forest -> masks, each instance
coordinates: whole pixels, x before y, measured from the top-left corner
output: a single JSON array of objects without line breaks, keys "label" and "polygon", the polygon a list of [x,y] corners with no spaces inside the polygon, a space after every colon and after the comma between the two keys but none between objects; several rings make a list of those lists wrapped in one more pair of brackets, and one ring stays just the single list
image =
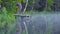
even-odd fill
[{"label": "forest", "polygon": [[[0,34],[44,34],[44,33],[40,33],[41,32],[36,30],[37,33],[34,33],[29,30],[29,29],[32,29],[33,28],[32,25],[27,26],[29,31],[28,32],[26,26],[22,24],[22,26],[19,24],[18,26],[16,21],[18,21],[19,22],[19,20],[16,19],[20,19],[19,16],[16,17],[16,15],[21,15],[21,14],[26,16],[26,15],[36,15],[36,14],[39,14],[40,15],[40,14],[47,14],[48,13],[49,14],[50,13],[51,14],[51,13],[54,14],[54,13],[60,13],[60,0],[0,0]],[[47,34],[51,34],[51,31],[50,30],[48,30]],[[18,33],[15,32],[20,28],[20,31]],[[32,18],[32,22],[34,17]],[[32,31],[34,30],[34,32],[36,31],[33,29]],[[35,19],[37,21],[38,19],[37,20]],[[35,25],[37,27],[37,26]],[[17,18],[18,17],[18,18]],[[50,18],[50,17],[49,17]],[[43,18],[42,18],[43,19]],[[52,19],[52,18],[51,19]],[[58,20],[58,19],[57,19]],[[48,20],[47,20],[48,21]],[[34,26],[34,25],[33,25]],[[21,27],[20,27],[21,26]],[[50,26],[51,27],[51,26]],[[19,28],[18,27],[19,27]],[[24,28],[25,28],[25,29]],[[26,29],[26,30],[25,30]],[[60,34],[60,33],[59,33]]]}]

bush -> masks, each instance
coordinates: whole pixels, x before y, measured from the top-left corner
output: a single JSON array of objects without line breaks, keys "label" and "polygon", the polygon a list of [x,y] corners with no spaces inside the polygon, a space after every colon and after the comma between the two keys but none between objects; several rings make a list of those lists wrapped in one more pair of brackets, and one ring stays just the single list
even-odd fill
[{"label": "bush", "polygon": [[[6,8],[4,7],[0,10],[0,34],[16,34],[16,23],[15,23],[15,19],[14,18],[12,19],[11,16],[9,14],[7,14]],[[14,17],[14,16],[13,16]]]}]

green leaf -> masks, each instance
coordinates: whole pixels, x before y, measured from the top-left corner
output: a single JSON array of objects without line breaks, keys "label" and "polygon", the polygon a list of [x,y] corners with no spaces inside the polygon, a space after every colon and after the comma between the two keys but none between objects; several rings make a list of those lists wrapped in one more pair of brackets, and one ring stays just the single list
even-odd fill
[{"label": "green leaf", "polygon": [[23,3],[26,3],[26,0],[23,0]]},{"label": "green leaf", "polygon": [[17,2],[21,2],[23,0],[16,0]]}]

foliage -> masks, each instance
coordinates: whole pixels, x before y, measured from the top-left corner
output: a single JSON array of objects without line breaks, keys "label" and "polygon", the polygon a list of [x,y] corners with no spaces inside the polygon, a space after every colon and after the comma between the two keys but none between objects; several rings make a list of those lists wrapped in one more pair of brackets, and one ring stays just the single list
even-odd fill
[{"label": "foliage", "polygon": [[38,8],[42,5],[39,5],[39,0],[29,0],[28,3],[29,1],[28,5],[27,10],[32,10],[36,8]]},{"label": "foliage", "polygon": [[17,8],[15,4],[17,2],[10,0],[2,0],[1,4],[3,6],[1,7],[6,7],[6,8],[8,12],[9,13],[13,13],[14,12],[15,13]]},{"label": "foliage", "polygon": [[[6,7],[9,14],[10,13],[16,13],[17,9],[18,9],[16,5],[16,3],[20,2],[21,4],[21,2],[26,3],[26,0],[0,0],[0,2],[2,6],[2,7]],[[2,1],[2,2],[1,3],[1,1]]]},{"label": "foliage", "polygon": [[0,0],[0,4],[1,2],[1,0]]},{"label": "foliage", "polygon": [[47,10],[51,10],[51,6],[53,5],[53,0],[48,0],[47,5],[48,6]]},{"label": "foliage", "polygon": [[26,3],[26,0],[14,0],[17,2],[21,2]]},{"label": "foliage", "polygon": [[0,12],[0,34],[16,34],[16,24],[14,18],[13,20],[9,14],[8,16],[8,14],[5,7],[3,7]]},{"label": "foliage", "polygon": [[[27,10],[31,10],[35,9],[34,10],[38,9],[36,10],[44,10],[45,7],[48,7],[45,9],[50,10],[51,10],[51,6],[53,5],[54,0],[46,0],[48,1],[44,0],[28,0],[28,5]],[[23,10],[24,9],[26,1],[27,0],[0,0],[0,2],[2,5],[3,6],[7,8],[9,14],[10,13],[16,13],[18,8],[17,9],[16,3],[20,2],[23,6]],[[47,6],[44,5],[48,4],[47,5]],[[47,2],[47,3],[46,4],[46,2]],[[32,9],[32,8],[33,8],[33,9]]]}]

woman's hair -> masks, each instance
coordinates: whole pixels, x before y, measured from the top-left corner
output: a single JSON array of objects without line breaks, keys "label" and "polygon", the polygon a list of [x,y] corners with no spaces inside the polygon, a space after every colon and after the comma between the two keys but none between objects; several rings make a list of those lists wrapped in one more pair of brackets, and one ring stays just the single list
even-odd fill
[{"label": "woman's hair", "polygon": [[21,3],[17,3],[16,6],[18,6],[18,12],[19,14],[22,9],[22,4]]}]

